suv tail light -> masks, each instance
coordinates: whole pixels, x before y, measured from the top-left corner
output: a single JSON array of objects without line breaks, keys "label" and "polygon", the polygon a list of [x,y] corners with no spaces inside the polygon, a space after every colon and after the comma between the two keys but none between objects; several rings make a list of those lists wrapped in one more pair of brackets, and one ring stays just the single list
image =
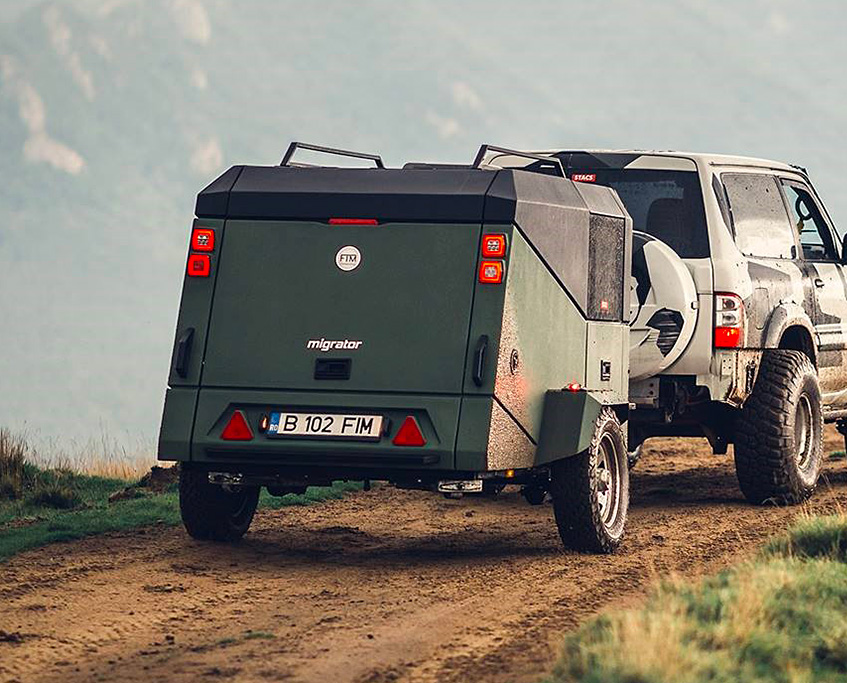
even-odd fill
[{"label": "suv tail light", "polygon": [[745,317],[742,299],[737,295],[729,293],[715,293],[715,311],[714,344],[716,348],[736,348],[742,346],[744,341],[744,333]]}]

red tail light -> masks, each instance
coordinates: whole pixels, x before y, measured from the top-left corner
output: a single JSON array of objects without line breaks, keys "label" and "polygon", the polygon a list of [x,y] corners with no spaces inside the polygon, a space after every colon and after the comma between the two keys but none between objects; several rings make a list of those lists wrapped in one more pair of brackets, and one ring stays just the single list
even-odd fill
[{"label": "red tail light", "polygon": [[482,256],[486,258],[501,258],[505,256],[506,252],[506,235],[502,234],[488,234],[483,236],[482,252]]},{"label": "red tail light", "polygon": [[717,348],[737,348],[741,343],[741,331],[739,328],[727,327],[716,327],[714,332],[715,346]]},{"label": "red tail light", "polygon": [[253,439],[253,434],[242,411],[236,410],[233,414],[221,435],[221,439],[233,441],[249,441]]},{"label": "red tail light", "polygon": [[206,228],[195,228],[192,232],[191,245],[191,249],[194,251],[205,252],[210,252],[214,251],[215,245],[215,235],[214,230]]},{"label": "red tail light", "polygon": [[716,348],[737,348],[743,345],[744,338],[745,314],[742,300],[738,295],[730,293],[715,293],[715,302],[714,344]]},{"label": "red tail light", "polygon": [[420,447],[425,445],[426,441],[414,416],[407,416],[397,433],[392,442],[395,446]]},{"label": "red tail light", "polygon": [[378,225],[377,219],[353,218],[329,218],[329,225]]},{"label": "red tail light", "polygon": [[503,282],[503,276],[504,266],[503,261],[483,261],[480,263],[479,274],[479,283],[496,284]]},{"label": "red tail light", "polygon": [[209,277],[211,266],[210,256],[206,254],[191,254],[188,259],[187,270],[187,275],[193,277]]}]

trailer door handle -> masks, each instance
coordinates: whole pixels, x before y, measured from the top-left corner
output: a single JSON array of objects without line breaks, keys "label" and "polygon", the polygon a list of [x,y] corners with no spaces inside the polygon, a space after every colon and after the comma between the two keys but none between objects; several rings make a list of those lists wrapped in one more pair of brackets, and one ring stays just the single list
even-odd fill
[{"label": "trailer door handle", "polygon": [[487,335],[481,335],[476,346],[473,362],[473,380],[476,385],[481,387],[483,384],[483,378],[485,367],[485,358],[489,339]]},{"label": "trailer door handle", "polygon": [[818,277],[814,279],[814,283],[817,288],[821,288],[825,286],[825,284],[824,280]]},{"label": "trailer door handle", "polygon": [[188,366],[195,328],[187,328],[178,341],[175,353],[173,366],[174,370],[180,377],[185,378],[188,372]]}]

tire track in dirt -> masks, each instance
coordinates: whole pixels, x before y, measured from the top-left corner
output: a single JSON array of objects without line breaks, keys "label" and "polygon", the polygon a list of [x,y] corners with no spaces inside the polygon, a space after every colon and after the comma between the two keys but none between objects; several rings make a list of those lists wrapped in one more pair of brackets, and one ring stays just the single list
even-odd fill
[{"label": "tire track in dirt", "polygon": [[[428,494],[383,487],[320,506],[260,513],[245,541],[235,546],[207,545],[190,540],[181,529],[157,528],[104,536],[25,553],[0,567],[0,630],[22,634],[21,643],[0,642],[0,681],[120,681],[266,680],[380,683],[391,681],[537,681],[551,666],[563,634],[600,610],[634,605],[658,576],[673,572],[692,576],[716,570],[748,553],[767,536],[785,527],[802,510],[750,507],[740,498],[730,458],[713,456],[698,442],[667,440],[653,444],[633,473],[633,504],[626,542],[620,552],[610,557],[578,555],[561,550],[549,506],[529,507],[514,491],[493,499],[452,501]],[[847,462],[827,461],[827,481],[807,509],[830,512],[847,502]],[[842,447],[835,433],[828,430],[829,450]]]}]

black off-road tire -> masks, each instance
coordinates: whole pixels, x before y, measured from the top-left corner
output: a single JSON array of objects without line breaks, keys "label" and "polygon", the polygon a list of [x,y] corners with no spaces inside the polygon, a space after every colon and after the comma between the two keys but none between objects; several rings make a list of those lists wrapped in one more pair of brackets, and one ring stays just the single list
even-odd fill
[{"label": "black off-road tire", "polygon": [[246,533],[251,523],[258,504],[260,488],[243,486],[230,488],[208,482],[208,472],[184,466],[180,470],[179,489],[180,510],[183,523],[188,533],[195,539],[225,542],[237,541]]},{"label": "black off-road tire", "polygon": [[629,504],[629,479],[626,440],[618,418],[610,408],[604,408],[594,423],[593,435],[589,448],[577,455],[555,462],[551,468],[551,488],[555,518],[563,545],[571,549],[599,553],[611,553],[618,547],[623,539]]},{"label": "black off-road tire", "polygon": [[810,497],[816,488],[823,460],[821,395],[816,370],[808,357],[803,352],[786,350],[767,350],[763,354],[756,383],[741,412],[736,429],[734,454],[737,477],[744,496],[752,503],[789,505],[801,503]]}]

